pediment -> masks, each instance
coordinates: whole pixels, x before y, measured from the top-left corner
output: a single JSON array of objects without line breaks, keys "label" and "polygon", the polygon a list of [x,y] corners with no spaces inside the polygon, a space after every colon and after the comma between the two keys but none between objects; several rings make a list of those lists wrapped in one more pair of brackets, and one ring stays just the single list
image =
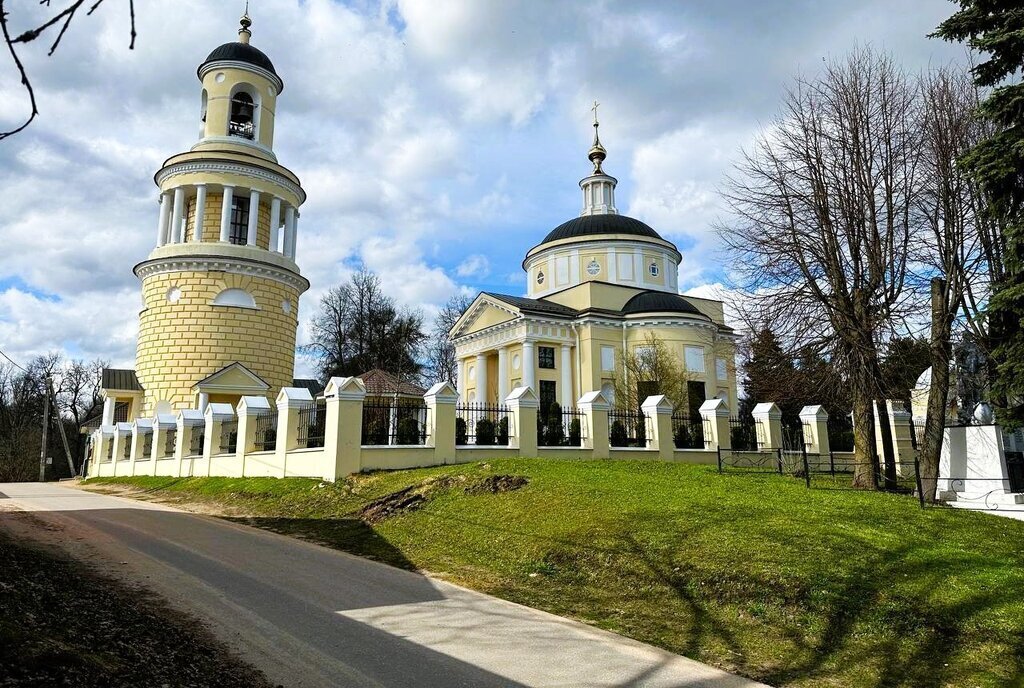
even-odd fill
[{"label": "pediment", "polygon": [[485,294],[480,294],[454,326],[450,332],[450,337],[455,338],[473,334],[491,327],[521,318],[522,314],[516,307],[493,298]]},{"label": "pediment", "polygon": [[223,368],[197,383],[193,389],[204,392],[239,392],[249,390],[256,392],[264,392],[270,389],[269,384],[242,364],[235,362]]}]

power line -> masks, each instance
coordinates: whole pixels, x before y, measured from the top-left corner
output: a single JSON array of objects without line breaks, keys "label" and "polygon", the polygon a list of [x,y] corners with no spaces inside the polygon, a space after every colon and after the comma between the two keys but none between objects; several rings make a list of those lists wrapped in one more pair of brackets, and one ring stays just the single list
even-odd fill
[{"label": "power line", "polygon": [[16,362],[9,356],[0,349],[0,355],[13,365],[24,373],[29,374],[29,371],[20,365]]}]

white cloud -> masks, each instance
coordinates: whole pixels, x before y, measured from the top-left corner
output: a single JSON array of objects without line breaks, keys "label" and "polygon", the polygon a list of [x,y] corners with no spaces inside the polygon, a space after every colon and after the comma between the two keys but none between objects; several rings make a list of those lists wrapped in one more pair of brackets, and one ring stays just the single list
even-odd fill
[{"label": "white cloud", "polygon": [[456,274],[460,277],[474,277],[485,278],[490,272],[490,263],[486,256],[478,254],[474,254],[467,257],[456,269]]}]

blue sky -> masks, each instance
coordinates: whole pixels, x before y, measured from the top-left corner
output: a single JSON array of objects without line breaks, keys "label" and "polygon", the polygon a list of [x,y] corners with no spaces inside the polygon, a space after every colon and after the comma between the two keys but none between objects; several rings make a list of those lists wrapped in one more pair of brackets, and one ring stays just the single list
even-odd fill
[{"label": "blue sky", "polygon": [[[286,84],[278,105],[275,149],[281,162],[298,173],[309,195],[300,220],[298,262],[313,286],[300,303],[300,318],[307,320],[321,294],[362,263],[381,274],[385,289],[403,304],[422,307],[429,314],[454,293],[486,290],[522,293],[522,255],[555,226],[579,213],[578,180],[590,170],[585,156],[592,135],[590,103],[599,99],[602,141],[610,152],[605,169],[619,179],[617,201],[620,211],[646,221],[683,250],[680,285],[703,295],[716,294],[727,277],[712,225],[723,214],[716,190],[741,151],[773,117],[794,74],[813,74],[824,60],[866,43],[893,53],[909,71],[966,59],[963,50],[925,37],[955,6],[946,0],[605,2],[405,0],[341,3],[324,0],[250,0],[254,44],[270,56]],[[41,41],[22,50],[39,98],[41,115],[30,129],[0,146],[0,348],[22,360],[51,349],[132,365],[139,294],[131,268],[151,251],[158,212],[152,176],[163,160],[196,141],[200,89],[194,71],[213,47],[235,38],[242,1],[152,0],[138,4],[138,48],[128,51],[128,12],[117,3],[106,3],[91,17],[78,17],[52,58]],[[17,121],[28,109],[11,64],[0,60],[0,128]],[[14,29],[26,27],[46,9],[19,2],[11,12]]]}]

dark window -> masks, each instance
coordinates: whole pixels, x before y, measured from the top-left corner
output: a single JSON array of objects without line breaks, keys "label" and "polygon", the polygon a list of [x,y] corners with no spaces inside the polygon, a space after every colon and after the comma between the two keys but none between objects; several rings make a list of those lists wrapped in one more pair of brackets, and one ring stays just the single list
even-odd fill
[{"label": "dark window", "polygon": [[232,207],[229,239],[231,244],[242,245],[247,244],[247,236],[249,216],[249,198],[232,197]]},{"label": "dark window", "polygon": [[554,348],[541,346],[542,347],[538,347],[538,352],[539,368],[544,369],[555,369],[555,365]]},{"label": "dark window", "polygon": [[239,92],[231,99],[231,115],[228,134],[249,139],[254,139],[254,104],[252,98],[249,94],[243,92]]},{"label": "dark window", "polygon": [[660,384],[656,381],[639,381],[637,384],[637,401],[641,406],[648,397],[660,394]]},{"label": "dark window", "polygon": [[698,381],[687,381],[687,398],[690,416],[695,417],[699,416],[699,411],[700,407],[706,399],[705,390],[705,383]]},{"label": "dark window", "polygon": [[557,393],[556,382],[543,380],[539,382],[540,392],[540,408],[545,414],[550,406],[557,401]]},{"label": "dark window", "polygon": [[114,422],[129,422],[128,414],[130,405],[129,402],[115,402],[114,411]]}]

